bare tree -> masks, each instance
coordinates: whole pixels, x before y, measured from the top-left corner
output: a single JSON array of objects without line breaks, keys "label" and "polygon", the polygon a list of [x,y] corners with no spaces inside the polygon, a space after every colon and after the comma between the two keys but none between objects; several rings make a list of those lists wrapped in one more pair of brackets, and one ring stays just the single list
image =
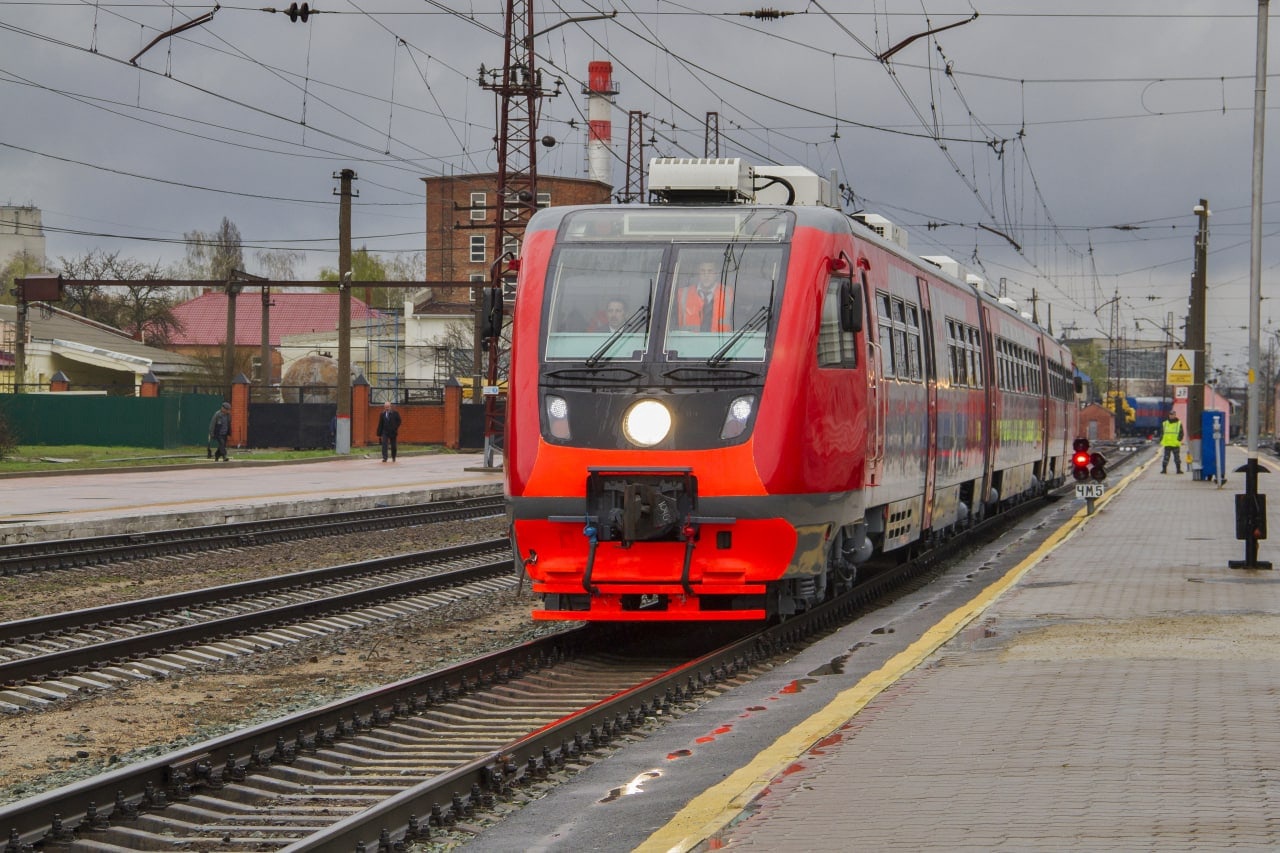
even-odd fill
[{"label": "bare tree", "polygon": [[109,293],[102,284],[90,283],[105,280],[129,280],[146,277],[147,272],[154,268],[130,258],[121,258],[119,252],[108,252],[94,249],[82,255],[72,257],[58,256],[58,266],[64,278],[64,308],[79,315],[113,325],[115,319]]},{"label": "bare tree", "polygon": [[179,267],[185,278],[228,281],[233,270],[243,270],[244,266],[241,234],[234,223],[224,217],[217,231],[212,233],[198,231],[184,232],[184,238],[187,243],[187,257]]},{"label": "bare tree", "polygon": [[[140,339],[148,336],[160,343],[166,343],[180,327],[172,311],[177,299],[171,288],[161,284],[144,284],[161,278],[163,274],[159,261],[148,263],[121,256],[119,252],[94,250],[77,257],[59,257],[58,261],[64,280],[64,308],[81,316],[116,327]],[[94,283],[106,280],[117,280],[123,282],[119,287]]]},{"label": "bare tree", "polygon": [[300,251],[280,250],[260,250],[254,253],[260,267],[268,278],[274,281],[289,281],[298,280],[296,269],[305,259],[305,253]]},{"label": "bare tree", "polygon": [[168,345],[174,335],[182,330],[182,324],[174,314],[177,299],[172,288],[158,284],[140,284],[134,283],[119,297],[117,326],[140,340],[160,346]]}]

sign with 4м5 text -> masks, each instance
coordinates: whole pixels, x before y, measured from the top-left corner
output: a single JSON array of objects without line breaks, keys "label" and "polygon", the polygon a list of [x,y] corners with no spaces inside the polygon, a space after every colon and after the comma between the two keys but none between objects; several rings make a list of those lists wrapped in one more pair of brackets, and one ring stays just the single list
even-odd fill
[{"label": "sign with 4\u043c5 text", "polygon": [[1075,487],[1077,499],[1097,499],[1103,496],[1105,488],[1104,484],[1100,483],[1078,483]]}]

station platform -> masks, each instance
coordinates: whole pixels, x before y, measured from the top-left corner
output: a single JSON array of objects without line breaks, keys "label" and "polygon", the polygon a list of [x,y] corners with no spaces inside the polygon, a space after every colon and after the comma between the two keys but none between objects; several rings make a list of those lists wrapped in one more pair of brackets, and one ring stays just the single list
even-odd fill
[{"label": "station platform", "polygon": [[[1114,475],[1091,515],[1082,501],[1066,498],[924,587],[828,635],[760,677],[740,685],[599,762],[475,838],[464,850],[831,850],[835,851],[1280,850],[1280,571],[1228,568],[1244,556],[1244,543],[1235,539],[1234,494],[1244,490],[1244,451],[1230,447],[1225,485],[1160,472],[1156,447],[1126,476]],[[1279,478],[1263,475],[1258,490],[1265,493]],[[1259,559],[1277,549],[1262,541]]]},{"label": "station platform", "polygon": [[234,461],[228,464],[202,460],[198,464],[8,477],[0,481],[0,544],[140,532],[418,503],[472,496],[503,494],[502,471],[483,468],[483,453],[402,453],[396,462],[383,463],[378,452],[285,463]]}]

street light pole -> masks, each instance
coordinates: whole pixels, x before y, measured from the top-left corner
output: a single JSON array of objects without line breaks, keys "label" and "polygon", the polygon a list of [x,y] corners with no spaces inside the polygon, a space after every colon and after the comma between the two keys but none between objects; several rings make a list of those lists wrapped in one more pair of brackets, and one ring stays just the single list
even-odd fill
[{"label": "street light pole", "polygon": [[1265,495],[1258,493],[1258,390],[1257,383],[1260,358],[1260,329],[1263,163],[1266,91],[1268,0],[1260,0],[1258,11],[1253,144],[1249,321],[1250,331],[1250,365],[1248,374],[1247,461],[1242,469],[1246,476],[1245,494],[1236,494],[1236,537],[1245,541],[1245,560],[1228,562],[1231,568],[1271,569],[1271,562],[1258,560],[1258,540],[1266,538],[1266,514]]}]

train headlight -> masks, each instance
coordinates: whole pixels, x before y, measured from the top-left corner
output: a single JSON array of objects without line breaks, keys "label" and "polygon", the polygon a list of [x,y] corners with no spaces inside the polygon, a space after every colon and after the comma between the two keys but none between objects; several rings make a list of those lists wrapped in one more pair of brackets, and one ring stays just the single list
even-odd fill
[{"label": "train headlight", "polygon": [[749,395],[736,398],[730,403],[720,436],[721,439],[734,439],[743,433],[748,423],[754,407],[755,395]]},{"label": "train headlight", "polygon": [[568,409],[567,401],[561,397],[553,395],[546,395],[545,404],[549,430],[552,437],[559,439],[570,439],[570,430],[567,417]]},{"label": "train headlight", "polygon": [[623,420],[623,430],[627,439],[638,446],[649,447],[657,444],[666,438],[672,425],[671,413],[665,404],[654,400],[643,400],[633,405],[626,413]]}]

